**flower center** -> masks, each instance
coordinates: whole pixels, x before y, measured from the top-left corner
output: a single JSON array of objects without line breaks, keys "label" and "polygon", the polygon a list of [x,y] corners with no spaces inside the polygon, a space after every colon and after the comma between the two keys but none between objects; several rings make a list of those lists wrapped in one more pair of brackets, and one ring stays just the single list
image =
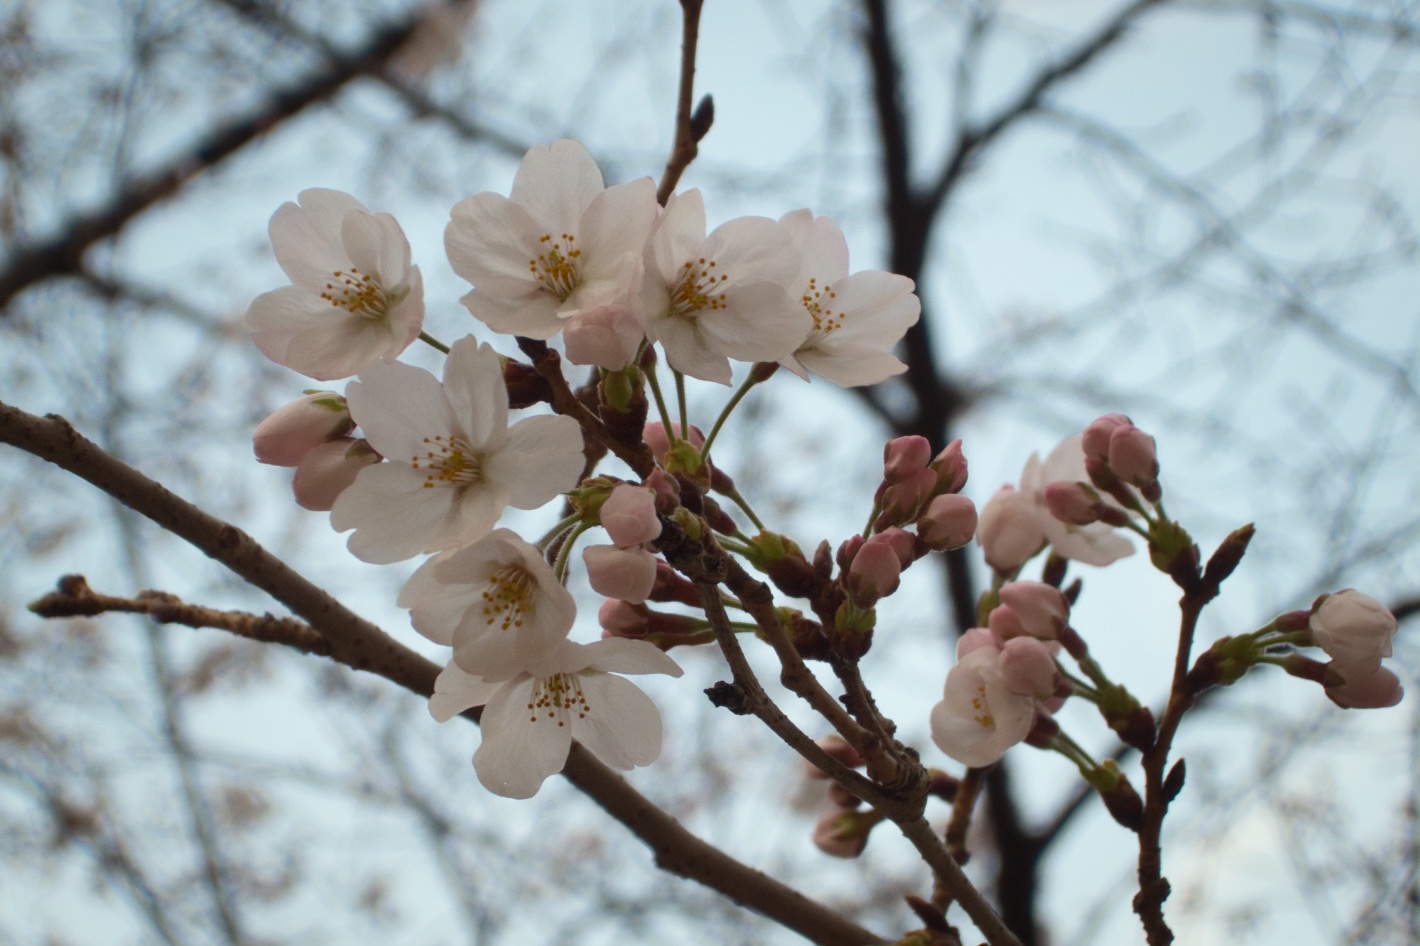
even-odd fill
[{"label": "flower center", "polygon": [[536,258],[529,260],[529,269],[543,290],[557,298],[559,302],[565,301],[581,282],[580,271],[578,266],[581,250],[575,246],[575,235],[564,233],[555,241],[550,234],[544,234],[539,240],[541,251]]},{"label": "flower center", "polygon": [[977,687],[977,695],[973,697],[971,701],[973,709],[977,710],[979,714],[970,718],[984,729],[991,730],[994,726],[994,718],[990,712],[987,704],[985,684]]},{"label": "flower center", "polygon": [[484,456],[481,452],[471,449],[461,438],[437,435],[422,439],[431,448],[422,456],[416,456],[410,461],[413,469],[426,471],[423,487],[447,486],[462,489],[482,481]]},{"label": "flower center", "polygon": [[559,673],[536,681],[527,707],[531,722],[538,722],[541,715],[548,719],[557,719],[557,726],[565,726],[568,714],[575,712],[578,719],[584,719],[590,713],[591,708],[582,690],[578,674]]},{"label": "flower center", "polygon": [[491,578],[482,594],[483,603],[482,612],[486,624],[490,627],[496,626],[503,631],[514,630],[523,627],[523,614],[534,610],[533,595],[535,581],[525,568],[516,564],[508,564]]},{"label": "flower center", "polygon": [[333,281],[327,283],[320,296],[335,307],[369,319],[380,319],[386,316],[392,300],[376,276],[363,273],[353,267],[347,271],[339,269],[332,274]]},{"label": "flower center", "polygon": [[813,332],[821,338],[840,328],[843,324],[844,312],[835,311],[832,306],[837,294],[830,288],[820,286],[815,277],[811,279],[800,301],[813,319]]},{"label": "flower center", "polygon": [[695,261],[686,261],[680,279],[671,295],[671,304],[674,315],[691,319],[705,309],[713,311],[726,308],[726,295],[723,291],[717,292],[728,279],[728,275],[715,273],[716,262],[702,257]]}]

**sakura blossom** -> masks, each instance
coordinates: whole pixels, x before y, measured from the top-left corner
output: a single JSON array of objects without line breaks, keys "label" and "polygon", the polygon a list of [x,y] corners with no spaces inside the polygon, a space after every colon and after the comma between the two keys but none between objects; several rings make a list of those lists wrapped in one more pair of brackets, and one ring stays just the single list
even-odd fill
[{"label": "sakura blossom", "polygon": [[651,234],[646,255],[645,273],[637,306],[645,319],[647,336],[661,345],[672,368],[694,378],[726,384],[731,381],[730,359],[743,362],[776,362],[789,356],[810,332],[813,319],[787,292],[800,263],[788,230],[774,219],[744,216],[724,223],[707,236],[704,205],[698,189],[671,197]]},{"label": "sakura blossom", "polygon": [[1398,629],[1398,621],[1388,608],[1372,597],[1350,588],[1323,597],[1312,611],[1309,626],[1314,643],[1324,651],[1338,664],[1344,667],[1373,666],[1392,654],[1392,640]]},{"label": "sakura blossom", "polygon": [[849,276],[849,254],[846,239],[831,218],[813,215],[807,208],[785,215],[780,221],[788,230],[801,259],[800,270],[791,284],[791,294],[803,305],[813,325],[791,354],[779,362],[807,381],[810,371],[842,387],[874,385],[907,369],[891,352],[920,315],[921,306],[911,278],[880,271],[864,271]]},{"label": "sakura blossom", "polygon": [[1000,649],[994,644],[977,640],[969,650],[959,649],[957,662],[947,674],[943,699],[934,706],[929,717],[932,740],[947,755],[968,767],[981,767],[995,763],[1011,746],[1023,741],[1031,729],[1035,713],[1035,700],[1031,695],[1012,692],[1000,669]]},{"label": "sakura blossom", "polygon": [[610,638],[587,645],[563,640],[539,665],[508,679],[494,680],[469,674],[452,661],[439,676],[428,707],[440,723],[469,708],[482,705],[482,742],[472,760],[480,782],[495,794],[525,799],[537,793],[546,778],[564,768],[573,738],[604,763],[621,771],[649,764],[659,756],[663,730],[658,709],[643,691],[617,674],[662,674],[679,677],[683,670],[657,647],[644,641]]},{"label": "sakura blossom", "polygon": [[569,347],[569,357],[576,363],[619,369],[631,359],[642,336],[640,320],[633,312],[632,299],[642,279],[644,246],[658,215],[654,183],[647,177],[607,188],[594,160],[580,143],[564,138],[549,146],[537,145],[526,153],[516,174],[509,198],[488,191],[468,197],[454,207],[445,234],[446,251],[453,270],[475,286],[461,301],[472,315],[497,332],[547,341],[583,315],[593,323],[579,329],[577,344]]},{"label": "sakura blossom", "polygon": [[509,676],[536,663],[568,636],[576,614],[575,602],[544,559],[541,551],[510,530],[498,529],[473,544],[435,557],[419,568],[402,588],[397,604],[410,610],[414,628],[434,642],[454,647],[454,661],[468,672],[496,678]]},{"label": "sakura blossom", "polygon": [[364,470],[336,502],[330,521],[337,531],[355,530],[348,543],[352,553],[368,563],[387,563],[470,544],[489,534],[506,506],[533,510],[575,485],[583,464],[581,430],[575,421],[559,415],[531,416],[508,425],[508,398],[498,354],[470,337],[455,344],[446,358],[442,385],[430,372],[404,364],[373,364],[346,390],[351,413],[371,444],[388,461]]},{"label": "sakura blossom", "polygon": [[351,377],[379,358],[391,362],[420,335],[424,314],[422,277],[417,266],[411,266],[411,249],[398,223],[389,214],[373,213],[351,195],[330,189],[307,189],[298,196],[299,204],[286,202],[273,214],[268,231],[277,260],[293,284],[261,295],[251,303],[246,320],[256,345],[270,360],[321,381]]}]

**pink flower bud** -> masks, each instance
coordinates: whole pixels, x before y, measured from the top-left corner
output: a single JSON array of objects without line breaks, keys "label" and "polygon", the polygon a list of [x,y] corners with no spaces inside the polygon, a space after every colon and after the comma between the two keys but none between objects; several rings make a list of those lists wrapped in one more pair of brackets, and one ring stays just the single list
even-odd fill
[{"label": "pink flower bud", "polygon": [[1049,649],[1039,640],[1033,637],[1016,637],[1004,642],[998,664],[1004,684],[1013,693],[1044,699],[1052,697],[1056,688],[1057,668]]},{"label": "pink flower bud", "polygon": [[[652,451],[658,463],[664,464],[666,454],[669,449],[670,441],[663,423],[658,421],[647,422],[643,430],[643,440]],[[704,445],[704,436],[698,427],[692,426],[690,430],[689,443],[698,449]],[[680,424],[672,424],[672,431],[679,440]]]},{"label": "pink flower bud", "polygon": [[1004,585],[999,593],[1003,605],[1007,606],[1016,614],[1025,633],[1032,637],[1044,640],[1056,639],[1068,620],[1069,606],[1065,596],[1056,588],[1041,582],[1031,581],[1019,581]]},{"label": "pink flower bud", "polygon": [[936,474],[929,469],[923,468],[890,485],[884,490],[881,502],[882,510],[875,524],[875,528],[884,529],[912,521],[922,507],[932,496],[937,484]]},{"label": "pink flower bud", "polygon": [[383,459],[363,440],[342,438],[318,445],[307,452],[298,465],[292,483],[293,493],[298,504],[304,508],[315,511],[329,511],[342,492],[352,484],[362,469]]},{"label": "pink flower bud", "polygon": [[865,849],[870,830],[885,817],[874,809],[861,810],[837,809],[821,815],[813,831],[813,842],[821,851],[832,856],[844,858],[857,858]]},{"label": "pink flower bud", "polygon": [[866,541],[861,535],[854,534],[840,544],[835,556],[835,560],[841,570],[846,572],[849,568]]},{"label": "pink flower bud", "polygon": [[627,366],[636,355],[644,335],[644,327],[631,309],[625,305],[611,304],[590,309],[578,315],[565,325],[563,333],[568,361],[580,365],[593,365],[610,370],[618,370]]},{"label": "pink flower bud", "polygon": [[1327,674],[1328,679],[1338,679],[1337,683],[1326,686],[1326,695],[1339,706],[1346,708],[1384,708],[1396,705],[1402,699],[1404,691],[1397,676],[1387,668],[1377,665],[1368,668],[1352,667],[1338,669],[1334,662]]},{"label": "pink flower bud", "polygon": [[651,592],[656,578],[656,557],[643,549],[620,549],[614,546],[599,545],[585,547],[583,557],[591,587],[604,597],[617,599],[637,604],[644,602]]},{"label": "pink flower bud", "polygon": [[933,498],[916,523],[917,535],[933,550],[946,551],[962,547],[968,543],[977,530],[978,515],[974,502],[968,497],[958,494],[944,493]]},{"label": "pink flower bud", "polygon": [[1018,491],[1013,486],[1005,485],[981,509],[977,531],[977,541],[982,547],[987,562],[996,571],[1003,574],[1013,573],[1040,551],[1045,542],[1045,534],[1041,523],[1039,511],[1031,496]]},{"label": "pink flower bud", "polygon": [[644,637],[649,631],[649,609],[643,604],[632,604],[623,600],[609,599],[604,601],[599,610],[598,621],[603,630],[603,637],[619,637],[635,639]]},{"label": "pink flower bud", "polygon": [[1108,464],[1122,480],[1136,487],[1142,488],[1158,482],[1159,466],[1154,438],[1131,424],[1118,427],[1110,436]]},{"label": "pink flower bud", "polygon": [[680,494],[680,486],[678,481],[659,467],[656,467],[646,479],[644,485],[655,493],[655,507],[656,511],[669,516],[679,504]]},{"label": "pink flower bud", "polygon": [[622,484],[613,488],[600,510],[600,522],[616,545],[622,548],[630,548],[655,539],[661,534],[662,526],[655,509],[655,494],[647,487]]},{"label": "pink flower bud", "polygon": [[958,493],[964,486],[968,478],[968,463],[962,452],[962,441],[958,438],[949,444],[930,462],[929,466],[937,475],[938,481],[936,494]]},{"label": "pink flower bud", "polygon": [[926,438],[916,435],[898,437],[884,446],[884,481],[890,484],[899,483],[916,473],[926,470],[931,454],[930,443]]},{"label": "pink flower bud", "polygon": [[909,567],[916,559],[916,541],[913,535],[900,528],[893,527],[884,530],[870,538],[869,543],[885,544],[894,551],[898,559],[899,564],[902,569]]},{"label": "pink flower bud", "polygon": [[1102,416],[1089,424],[1083,432],[1081,444],[1084,455],[1104,463],[1109,463],[1109,454],[1111,437],[1115,430],[1125,426],[1132,426],[1132,421],[1125,415],[1118,413],[1110,413]]},{"label": "pink flower bud", "polygon": [[882,598],[892,593],[899,584],[901,569],[900,559],[889,543],[869,541],[857,552],[848,571],[846,583],[848,592],[857,608],[869,610]]},{"label": "pink flower bud", "polygon": [[1309,622],[1313,641],[1337,663],[1349,667],[1378,663],[1381,658],[1391,656],[1393,639],[1399,624],[1392,613],[1377,600],[1350,588],[1322,597],[1314,607]]},{"label": "pink flower bud", "polygon": [[284,405],[261,422],[253,433],[254,451],[259,462],[280,466],[297,466],[309,451],[322,444],[344,436],[355,427],[344,397],[330,391],[311,391],[300,399]]},{"label": "pink flower bud", "polygon": [[1097,491],[1081,483],[1061,480],[1047,484],[1044,489],[1044,497],[1046,505],[1053,517],[1062,522],[1077,525],[1088,525],[1099,520],[1098,507],[1100,503]]},{"label": "pink flower bud", "polygon": [[991,633],[996,640],[1003,643],[1016,638],[1028,635],[1015,611],[1007,605],[999,605],[992,609],[988,617],[988,625]]}]

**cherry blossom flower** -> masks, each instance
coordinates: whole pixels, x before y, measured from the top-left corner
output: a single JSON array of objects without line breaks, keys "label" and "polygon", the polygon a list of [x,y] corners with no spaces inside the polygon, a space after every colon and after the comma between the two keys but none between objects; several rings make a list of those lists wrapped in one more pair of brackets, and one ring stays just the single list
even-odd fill
[{"label": "cherry blossom flower", "polygon": [[533,510],[575,485],[584,461],[579,427],[573,419],[556,415],[531,416],[507,426],[508,400],[498,353],[469,337],[454,345],[445,363],[443,385],[426,370],[401,364],[373,364],[346,392],[352,416],[386,462],[365,469],[334,505],[331,521],[337,531],[356,529],[348,543],[353,554],[365,561],[382,564],[472,543],[490,533],[506,505]]},{"label": "cherry blossom flower", "polygon": [[573,738],[608,766],[622,770],[649,764],[659,756],[662,734],[660,715],[654,703],[637,686],[615,674],[682,674],[678,665],[655,646],[644,641],[609,638],[588,645],[564,640],[538,667],[501,681],[470,675],[451,662],[437,678],[429,712],[441,723],[468,708],[486,704],[481,720],[483,740],[472,761],[479,779],[491,792],[508,797],[527,798],[537,793],[545,779],[564,768]]},{"label": "cherry blossom flower", "polygon": [[[454,207],[445,234],[446,252],[455,271],[476,287],[460,300],[473,315],[496,332],[548,340],[580,316],[594,317],[595,338],[582,337],[569,351],[570,360],[613,368],[625,366],[641,337],[641,325],[630,305],[642,278],[644,247],[658,213],[653,181],[645,178],[607,188],[593,159],[579,142],[564,138],[549,146],[537,145],[526,153],[516,174],[509,198],[488,191],[466,198]],[[630,351],[620,364],[605,364],[610,357]]]},{"label": "cherry blossom flower", "polygon": [[1309,620],[1309,626],[1313,641],[1337,663],[1347,667],[1378,665],[1382,658],[1392,656],[1392,640],[1398,629],[1397,619],[1385,606],[1375,599],[1353,589],[1346,589],[1323,597],[1313,610]]},{"label": "cherry blossom flower", "polygon": [[921,306],[911,278],[880,271],[866,271],[848,275],[848,246],[842,233],[830,217],[814,215],[807,209],[792,212],[781,218],[801,256],[801,267],[791,286],[791,294],[800,301],[812,320],[812,327],[793,353],[779,362],[806,381],[810,371],[842,387],[876,384],[907,369],[891,352],[909,328],[918,321]]},{"label": "cherry blossom flower", "polygon": [[982,767],[994,763],[1012,746],[1024,740],[1031,729],[1035,713],[1035,700],[1031,695],[1012,692],[1001,672],[1000,651],[997,646],[976,641],[977,646],[963,653],[959,647],[958,661],[947,674],[943,700],[935,705],[930,714],[931,735],[934,742],[944,753],[968,767]]},{"label": "cherry blossom flower", "polygon": [[763,217],[743,217],[728,221],[707,236],[703,200],[697,189],[671,197],[651,234],[646,255],[645,273],[639,303],[649,337],[660,343],[671,366],[687,376],[727,384],[732,380],[729,359],[745,362],[776,362],[787,357],[804,339],[813,325],[808,313],[791,298],[787,290],[800,264],[788,231],[779,222]]},{"label": "cherry blossom flower", "polygon": [[420,335],[424,314],[422,279],[418,267],[412,266],[409,243],[392,215],[371,212],[349,194],[329,189],[308,189],[299,194],[300,204],[285,202],[271,218],[269,232],[276,258],[293,284],[258,296],[251,304],[246,319],[256,345],[270,360],[321,381],[352,376],[380,357],[391,362]]},{"label": "cherry blossom flower", "polygon": [[567,637],[576,615],[575,603],[539,550],[508,529],[498,529],[472,545],[435,557],[416,570],[399,594],[398,605],[411,609],[411,620],[416,630],[436,643],[454,646],[454,661],[467,672],[496,677],[509,676],[541,660]]}]

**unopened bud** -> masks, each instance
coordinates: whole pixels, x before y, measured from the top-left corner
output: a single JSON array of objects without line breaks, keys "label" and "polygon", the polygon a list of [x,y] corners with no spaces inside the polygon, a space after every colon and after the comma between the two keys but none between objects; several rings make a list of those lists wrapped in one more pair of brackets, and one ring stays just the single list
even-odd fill
[{"label": "unopened bud", "polygon": [[345,398],[331,391],[313,390],[306,393],[304,397],[283,406],[264,419],[253,432],[253,447],[258,461],[267,464],[290,467],[299,465],[308,452],[323,444],[345,437],[356,426],[349,413]]},{"label": "unopened bud", "polygon": [[871,609],[879,600],[895,591],[899,583],[902,566],[898,555],[889,542],[870,541],[864,544],[853,559],[846,577],[846,590],[858,608],[865,611]]},{"label": "unopened bud", "polygon": [[947,551],[965,546],[975,533],[978,525],[978,514],[974,503],[969,497],[951,493],[938,495],[932,499],[917,521],[916,526],[917,535],[934,551]]},{"label": "unopened bud", "polygon": [[927,470],[928,462],[931,456],[930,442],[924,437],[912,435],[895,438],[884,446],[884,481],[890,484],[900,483],[917,473]]},{"label": "unopened bud", "polygon": [[1126,426],[1133,426],[1129,417],[1119,413],[1110,413],[1102,416],[1089,424],[1082,433],[1081,445],[1085,456],[1105,464],[1109,464],[1109,453],[1111,438],[1114,431]]},{"label": "unopened bud", "polygon": [[343,438],[319,445],[307,452],[296,469],[292,484],[293,493],[298,504],[307,509],[315,511],[329,511],[343,491],[353,483],[361,470],[382,460],[381,456],[372,449],[366,441]]},{"label": "unopened bud", "polygon": [[823,853],[842,858],[855,858],[863,854],[870,831],[886,817],[875,809],[856,810],[850,809],[836,809],[823,815],[816,824],[813,833],[813,842]]},{"label": "unopened bud", "polygon": [[962,441],[957,439],[948,444],[928,465],[937,475],[938,479],[936,494],[959,493],[968,480],[968,463],[962,452]]}]

